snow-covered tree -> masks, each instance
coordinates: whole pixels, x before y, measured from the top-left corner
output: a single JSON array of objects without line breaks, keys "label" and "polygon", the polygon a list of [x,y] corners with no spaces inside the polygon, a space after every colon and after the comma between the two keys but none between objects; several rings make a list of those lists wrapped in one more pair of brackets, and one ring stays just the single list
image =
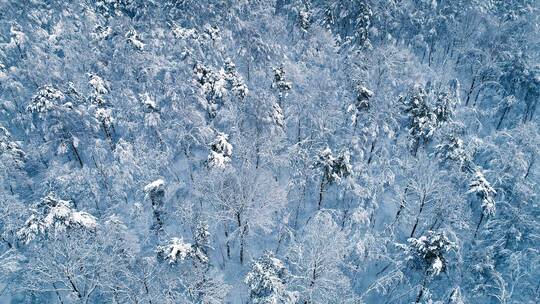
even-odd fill
[{"label": "snow-covered tree", "polygon": [[224,77],[228,83],[228,88],[232,93],[232,94],[236,96],[241,100],[245,98],[249,92],[247,85],[245,84],[241,75],[237,71],[236,66],[228,56],[225,60],[224,72],[225,70]]},{"label": "snow-covered tree", "polygon": [[[92,92],[90,96],[90,101],[95,107],[94,116],[99,123],[107,139],[112,143],[112,138],[113,124],[114,120],[112,116],[112,110],[109,105],[106,99],[107,94],[110,92],[110,84],[108,83],[99,76],[92,73],[88,73],[89,80],[88,82],[92,89]],[[73,88],[73,93],[78,96],[78,92]]]},{"label": "snow-covered tree", "polygon": [[163,224],[164,226],[163,219],[163,209],[165,193],[165,181],[162,179],[158,179],[148,184],[144,188],[144,192],[147,198],[150,200],[152,207],[155,222],[154,225],[154,230],[158,233],[163,230]]},{"label": "snow-covered tree", "polygon": [[424,86],[417,84],[413,87],[405,97],[399,97],[404,106],[404,110],[408,117],[407,127],[411,141],[410,143],[414,156],[421,144],[426,144],[431,141],[436,130],[446,123],[451,121],[455,107],[459,103],[455,87],[451,93],[450,90],[435,90],[432,83],[429,82]]},{"label": "snow-covered tree", "polygon": [[170,239],[168,243],[163,245],[158,246],[156,250],[159,258],[168,262],[169,263],[174,263],[181,262],[193,256],[193,251],[192,244],[184,242],[182,238],[174,238]]},{"label": "snow-covered tree", "polygon": [[481,168],[477,168],[474,173],[473,178],[469,185],[469,189],[466,193],[472,193],[476,195],[481,202],[481,217],[476,230],[477,232],[485,216],[494,216],[496,208],[495,199],[496,191],[486,179],[483,172]]},{"label": "snow-covered tree", "polygon": [[405,106],[405,112],[408,116],[408,132],[411,139],[410,144],[413,154],[416,154],[420,144],[429,142],[433,135],[437,127],[437,116],[433,111],[428,100],[429,96],[422,86],[416,85],[406,98],[400,98]]},{"label": "snow-covered tree", "polygon": [[61,91],[50,85],[46,85],[41,87],[32,99],[30,105],[28,105],[27,110],[33,113],[44,113],[57,107],[61,105],[60,104],[65,98],[64,94]]},{"label": "snow-covered tree", "polygon": [[43,303],[245,303],[249,302],[330,303],[537,303],[539,298],[540,254],[537,249],[540,234],[538,102],[540,95],[538,32],[539,0],[367,0],[177,1],[113,0],[76,1],[34,0],[30,1],[0,1],[0,213],[0,302]]},{"label": "snow-covered tree", "polygon": [[37,135],[45,151],[49,148],[51,152],[60,155],[66,154],[70,150],[81,167],[84,165],[83,156],[79,148],[79,144],[82,138],[87,136],[87,127],[90,122],[87,108],[82,104],[76,104],[70,101],[66,101],[65,94],[53,87],[48,85],[40,88],[26,109],[32,114],[33,118],[28,130]]},{"label": "snow-covered tree", "polygon": [[372,96],[373,98],[374,93],[359,82],[355,89],[356,95],[356,99],[354,104],[349,105],[346,112],[352,113],[351,120],[353,126],[356,126],[358,121],[358,117],[361,112],[369,110],[370,106],[370,100]]},{"label": "snow-covered tree", "polygon": [[17,142],[12,139],[11,133],[7,129],[0,125],[0,157],[6,161],[11,160],[15,166],[20,167],[22,166],[26,155]]},{"label": "snow-covered tree", "polygon": [[405,248],[406,260],[411,262],[414,268],[418,269],[424,274],[424,278],[421,284],[420,290],[416,298],[416,303],[420,303],[425,292],[429,280],[434,277],[438,276],[446,271],[448,266],[448,263],[445,257],[449,251],[453,251],[457,249],[455,243],[449,240],[447,236],[442,232],[428,231],[427,234],[417,238],[409,238],[408,241],[409,245]]},{"label": "snow-covered tree", "polygon": [[132,29],[125,34],[126,41],[129,44],[134,48],[139,51],[143,51],[145,44],[142,40],[139,33],[136,30]]},{"label": "snow-covered tree", "polygon": [[319,153],[318,158],[316,162],[316,166],[322,170],[322,176],[320,185],[319,190],[319,197],[318,208],[320,209],[322,203],[324,190],[325,191],[325,186],[336,183],[340,183],[344,179],[348,177],[353,174],[350,156],[349,152],[345,150],[336,157],[334,157],[330,148],[328,146]]},{"label": "snow-covered tree", "polygon": [[354,296],[348,293],[349,280],[342,271],[342,266],[348,250],[345,234],[333,219],[329,213],[322,211],[318,211],[309,221],[306,225],[302,234],[291,247],[288,256],[288,260],[291,266],[289,268],[293,277],[291,284],[298,293],[298,301],[305,303],[341,303],[354,299]]},{"label": "snow-covered tree", "polygon": [[457,133],[453,132],[444,137],[443,142],[436,146],[436,152],[439,157],[443,160],[457,163],[458,167],[464,170],[470,170],[472,165],[472,158],[463,141],[461,137]]},{"label": "snow-covered tree", "polygon": [[280,103],[273,103],[272,105],[272,109],[269,115],[270,118],[273,123],[280,128],[284,128],[284,123],[285,125],[284,119],[283,110],[279,104]]},{"label": "snow-covered tree", "polygon": [[97,227],[97,219],[89,213],[75,210],[72,202],[56,198],[54,194],[51,193],[32,206],[32,213],[25,223],[23,227],[18,230],[17,235],[22,242],[28,244],[33,240],[40,236],[55,235],[63,233],[67,230],[72,229],[80,228],[92,231]]},{"label": "snow-covered tree", "polygon": [[211,168],[223,168],[231,162],[232,152],[233,147],[228,141],[228,135],[221,132],[217,132],[216,138],[211,145],[211,149],[210,154],[208,157],[208,166]]},{"label": "snow-covered tree", "polygon": [[419,264],[417,266],[431,276],[436,276],[445,271],[447,267],[447,263],[444,256],[448,251],[457,249],[456,248],[455,244],[449,240],[443,232],[428,231],[427,234],[417,238],[408,238],[409,247],[407,249],[407,259]]},{"label": "snow-covered tree", "polygon": [[283,65],[279,66],[272,69],[274,76],[272,87],[278,91],[279,100],[281,101],[282,100],[287,96],[289,91],[292,90],[292,83],[288,81],[286,81],[285,74],[285,69]]},{"label": "snow-covered tree", "polygon": [[225,67],[217,71],[212,68],[199,63],[194,66],[195,81],[203,98],[199,100],[211,118],[215,117],[219,108],[224,105],[228,97],[235,96],[241,101],[246,97],[249,92],[247,85],[245,84],[241,75],[237,72],[236,67],[230,58],[225,58]]},{"label": "snow-covered tree", "polygon": [[250,299],[252,303],[268,304],[273,303],[295,303],[295,296],[287,287],[289,276],[288,272],[283,262],[277,258],[270,252],[266,252],[252,263],[251,269],[245,276],[244,281],[248,287],[250,294]]}]

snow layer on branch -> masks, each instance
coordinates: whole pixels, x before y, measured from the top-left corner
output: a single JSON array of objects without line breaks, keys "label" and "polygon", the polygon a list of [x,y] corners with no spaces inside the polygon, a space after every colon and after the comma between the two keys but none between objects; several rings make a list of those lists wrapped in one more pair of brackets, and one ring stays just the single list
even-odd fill
[{"label": "snow layer on branch", "polygon": [[165,183],[163,179],[158,179],[148,184],[144,187],[144,191],[145,193],[149,193],[154,192],[159,190],[163,190],[164,185]]},{"label": "snow layer on branch", "polygon": [[483,211],[485,215],[494,215],[496,208],[495,203],[494,196],[496,192],[489,182],[486,179],[481,169],[476,169],[472,182],[469,185],[469,189],[467,193],[473,193],[477,195],[481,200],[481,206]]},{"label": "snow layer on branch", "polygon": [[49,85],[45,85],[39,89],[37,93],[33,98],[31,104],[26,109],[31,112],[43,113],[48,111],[52,109],[56,106],[58,102],[62,101],[64,98],[64,94],[59,90]]},{"label": "snow layer on branch", "polygon": [[170,263],[175,263],[179,261],[183,261],[189,257],[193,254],[193,249],[191,244],[184,242],[182,238],[178,238],[174,237],[166,245],[158,246],[157,250],[158,256],[166,260]]},{"label": "snow layer on branch", "polygon": [[222,132],[218,132],[216,138],[211,146],[211,151],[208,157],[208,163],[210,167],[224,168],[229,162],[230,164],[232,153],[233,147],[228,141],[228,135]]},{"label": "snow layer on branch", "polygon": [[90,77],[89,83],[96,93],[101,94],[106,94],[109,92],[107,88],[107,85],[103,79],[97,75],[93,74],[89,74],[89,79]]},{"label": "snow layer on branch", "polygon": [[81,228],[90,230],[94,230],[97,226],[97,219],[89,213],[74,210],[71,202],[59,199],[50,194],[40,202],[34,205],[33,213],[25,223],[24,227],[18,230],[17,235],[23,242],[27,244],[41,234],[52,233],[62,233],[71,228]]}]

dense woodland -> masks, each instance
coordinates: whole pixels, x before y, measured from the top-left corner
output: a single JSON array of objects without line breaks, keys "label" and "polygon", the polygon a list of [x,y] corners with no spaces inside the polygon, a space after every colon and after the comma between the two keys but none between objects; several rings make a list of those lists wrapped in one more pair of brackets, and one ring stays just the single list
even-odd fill
[{"label": "dense woodland", "polygon": [[382,303],[540,303],[540,143],[538,102],[540,98],[540,0],[257,0],[0,0],[0,303],[251,303],[255,304]]}]

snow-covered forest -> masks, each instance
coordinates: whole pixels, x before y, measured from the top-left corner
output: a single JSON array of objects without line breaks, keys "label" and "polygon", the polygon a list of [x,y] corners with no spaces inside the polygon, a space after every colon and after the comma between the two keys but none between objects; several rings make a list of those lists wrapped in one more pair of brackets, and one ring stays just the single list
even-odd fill
[{"label": "snow-covered forest", "polygon": [[0,303],[251,303],[255,304],[396,303],[462,304],[469,303],[540,303],[540,144],[538,103],[540,96],[540,0],[0,0]]}]

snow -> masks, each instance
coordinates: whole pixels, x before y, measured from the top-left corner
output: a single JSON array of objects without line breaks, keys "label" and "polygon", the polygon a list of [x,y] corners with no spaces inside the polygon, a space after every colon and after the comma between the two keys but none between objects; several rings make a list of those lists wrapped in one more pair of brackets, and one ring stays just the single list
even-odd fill
[{"label": "snow", "polygon": [[224,168],[227,164],[231,162],[231,158],[233,149],[232,145],[228,141],[228,135],[218,131],[216,137],[214,141],[211,145],[211,149],[210,153],[208,157],[208,161],[209,167]]},{"label": "snow", "polygon": [[76,212],[72,212],[70,221],[73,223],[90,230],[95,229],[97,226],[97,219],[93,216],[87,212],[75,211]]},{"label": "snow", "polygon": [[114,121],[112,117],[112,109],[106,108],[97,108],[94,115],[95,115],[96,119],[103,123],[107,126],[110,126],[113,122]]},{"label": "snow", "polygon": [[106,94],[109,92],[107,88],[107,85],[103,79],[97,75],[93,74],[89,74],[90,79],[89,82],[89,83],[97,94]]},{"label": "snow", "polygon": [[144,187],[144,192],[149,193],[163,188],[165,183],[166,182],[162,179],[158,179],[148,184]]},{"label": "snow", "polygon": [[125,36],[127,38],[127,42],[131,44],[133,47],[139,51],[141,51],[144,49],[145,45],[141,39],[138,33],[134,30],[131,30],[127,32]]},{"label": "snow", "polygon": [[179,261],[183,261],[192,255],[193,252],[191,244],[184,242],[182,238],[173,237],[166,245],[160,246],[157,249],[158,254],[162,255],[170,264],[175,263]]},{"label": "snow", "polygon": [[440,274],[443,269],[443,265],[442,261],[438,256],[434,261],[432,265],[432,272],[435,276]]},{"label": "snow", "polygon": [[277,103],[273,103],[272,105],[272,109],[271,116],[272,120],[278,127],[283,128],[284,126],[284,120],[283,111],[279,104]]},{"label": "snow", "polygon": [[57,103],[65,98],[63,93],[59,90],[50,85],[47,85],[40,88],[37,93],[33,98],[32,102],[27,108],[27,110],[32,112],[43,113],[53,109],[53,108],[59,104]]},{"label": "snow", "polygon": [[17,236],[25,243],[28,244],[38,236],[48,233],[64,233],[68,229],[77,227],[89,230],[95,230],[97,226],[97,219],[89,213],[74,210],[70,201],[59,199],[50,194],[40,202],[35,205],[35,208],[23,227],[17,232]]},{"label": "snow", "polygon": [[212,167],[219,168],[223,168],[228,164],[229,164],[231,160],[230,157],[223,155],[225,154],[218,153],[214,151],[211,151],[209,156],[208,157],[209,166]]},{"label": "snow", "polygon": [[263,303],[446,303],[535,302],[531,291],[537,290],[539,217],[539,87],[538,1],[445,1],[423,0],[381,1],[145,1],[135,0],[33,1],[0,1],[3,24],[0,45],[0,263],[10,266],[8,255],[20,254],[20,269],[0,271],[1,302],[30,301],[40,303],[102,302]]},{"label": "snow", "polygon": [[175,26],[172,30],[173,35],[178,39],[196,39],[198,36],[197,32],[195,29],[191,28],[184,28],[180,26]]},{"label": "snow", "polygon": [[159,109],[159,107],[157,103],[148,93],[143,93],[145,94],[141,94],[141,101],[144,106],[151,110],[155,111]]},{"label": "snow", "polygon": [[473,181],[469,185],[469,189],[466,193],[474,193],[480,198],[481,202],[481,206],[484,214],[489,215],[494,215],[496,207],[495,205],[494,196],[497,193],[486,179],[481,169],[477,168],[474,174]]}]

